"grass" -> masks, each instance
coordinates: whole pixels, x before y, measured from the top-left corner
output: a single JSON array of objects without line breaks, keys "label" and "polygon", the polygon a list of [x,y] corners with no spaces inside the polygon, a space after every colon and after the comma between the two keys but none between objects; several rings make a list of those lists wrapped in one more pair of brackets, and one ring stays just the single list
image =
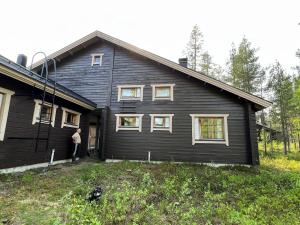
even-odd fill
[{"label": "grass", "polygon": [[[146,164],[125,162],[108,164],[95,162],[83,162],[75,165],[69,164],[52,167],[46,174],[39,170],[35,170],[13,175],[0,175],[0,224],[73,224],[77,225],[85,224],[198,224],[300,224],[300,167],[299,154],[287,157],[275,155],[262,157],[261,166],[257,168],[233,167],[212,168],[207,166],[186,164],[176,165],[168,163],[162,164]],[[89,203],[86,199],[90,190],[99,185],[104,189],[104,193],[99,202]]]}]

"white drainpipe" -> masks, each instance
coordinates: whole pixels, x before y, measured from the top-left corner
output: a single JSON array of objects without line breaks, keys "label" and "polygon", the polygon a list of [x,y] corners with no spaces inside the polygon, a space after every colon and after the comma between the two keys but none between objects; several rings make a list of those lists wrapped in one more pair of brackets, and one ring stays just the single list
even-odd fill
[{"label": "white drainpipe", "polygon": [[151,161],[151,151],[148,151],[148,163],[152,162]]},{"label": "white drainpipe", "polygon": [[51,158],[50,163],[48,164],[52,165],[53,163],[55,151],[55,149],[52,149]]}]

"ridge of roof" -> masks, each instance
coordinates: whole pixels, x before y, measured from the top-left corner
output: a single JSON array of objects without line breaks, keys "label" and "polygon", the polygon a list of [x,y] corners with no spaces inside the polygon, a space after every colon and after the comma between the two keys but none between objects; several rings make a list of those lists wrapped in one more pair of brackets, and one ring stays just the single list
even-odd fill
[{"label": "ridge of roof", "polygon": [[[18,64],[1,55],[0,56],[0,65],[2,65],[16,72],[26,76],[26,77],[36,81],[40,83],[40,84],[44,86],[45,78],[21,65]],[[97,107],[96,103],[95,103],[88,99],[80,95],[73,91],[58,83],[56,83],[56,92],[60,92],[86,104],[90,106],[89,108],[95,108]],[[55,81],[53,80],[48,78],[48,80],[47,84],[48,88],[52,88],[47,90],[48,92],[52,90],[53,92]],[[4,73],[4,75],[8,75],[6,74]]]},{"label": "ridge of roof", "polygon": [[[225,83],[221,81],[208,76],[188,68],[182,66],[172,61],[137,47],[133,45],[96,30],[93,32],[76,41],[53,53],[48,56],[50,58],[55,58],[71,50],[80,45],[82,45],[86,42],[96,37],[104,40],[126,49],[135,53],[143,56],[166,66],[176,70],[190,76],[202,81],[210,84],[240,97],[252,102],[262,107],[262,108],[266,108],[272,105],[272,102],[266,100]],[[33,64],[31,68],[35,69],[42,65],[42,59]]]}]

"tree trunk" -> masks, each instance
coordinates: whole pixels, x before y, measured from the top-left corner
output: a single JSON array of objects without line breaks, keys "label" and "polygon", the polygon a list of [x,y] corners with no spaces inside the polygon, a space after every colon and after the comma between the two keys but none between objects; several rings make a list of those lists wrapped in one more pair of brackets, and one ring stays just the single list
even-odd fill
[{"label": "tree trunk", "polygon": [[284,148],[284,154],[287,155],[287,144],[286,133],[285,124],[283,120],[283,118],[281,119],[282,129],[283,138]]},{"label": "tree trunk", "polygon": [[267,144],[266,135],[266,131],[264,128],[264,150],[265,156],[267,153]]},{"label": "tree trunk", "polygon": [[288,149],[287,147],[287,152],[290,153],[290,137],[288,129],[286,130],[287,138],[287,143]]},{"label": "tree trunk", "polygon": [[272,130],[272,124],[270,121],[270,140],[271,148],[271,152],[273,152],[273,143]]}]

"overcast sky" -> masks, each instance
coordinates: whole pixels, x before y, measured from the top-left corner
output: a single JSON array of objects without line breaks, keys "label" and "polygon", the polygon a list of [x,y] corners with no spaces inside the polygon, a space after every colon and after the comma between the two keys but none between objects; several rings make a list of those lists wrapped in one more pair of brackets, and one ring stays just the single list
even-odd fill
[{"label": "overcast sky", "polygon": [[278,59],[288,70],[299,62],[295,56],[295,52],[300,46],[300,0],[198,0],[192,1],[186,0],[172,1],[162,0],[156,1],[130,0],[116,1],[112,0],[76,1],[58,0],[44,1],[27,0],[25,1],[9,0],[1,2],[0,26],[0,54],[14,61],[19,53],[25,53],[31,61],[32,54],[38,51],[43,51],[49,54],[94,31],[98,30],[135,45],[149,51],[177,62],[188,41],[193,25],[198,24],[204,36],[204,48],[209,51],[216,63],[224,65],[229,56],[229,52],[232,42],[239,43],[244,35],[251,41],[254,46],[259,48],[258,55],[263,66],[266,66]]}]

